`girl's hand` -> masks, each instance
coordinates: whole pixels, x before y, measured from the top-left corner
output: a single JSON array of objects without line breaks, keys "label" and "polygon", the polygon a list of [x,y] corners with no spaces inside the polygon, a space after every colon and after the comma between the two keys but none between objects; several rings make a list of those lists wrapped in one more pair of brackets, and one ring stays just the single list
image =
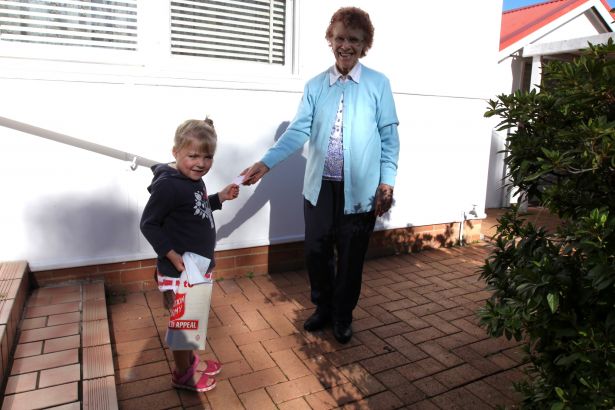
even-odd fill
[{"label": "girl's hand", "polygon": [[232,200],[238,197],[239,193],[239,185],[232,183],[227,186],[222,190],[218,193],[219,198],[221,202],[223,202],[227,200]]},{"label": "girl's hand", "polygon": [[167,259],[169,259],[173,265],[179,272],[184,272],[185,268],[182,257],[180,254],[173,250],[170,250],[166,255]]}]

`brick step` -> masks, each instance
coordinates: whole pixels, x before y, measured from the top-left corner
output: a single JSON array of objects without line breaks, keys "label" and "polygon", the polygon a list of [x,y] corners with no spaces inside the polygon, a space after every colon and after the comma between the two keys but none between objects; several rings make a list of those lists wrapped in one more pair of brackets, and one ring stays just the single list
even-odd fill
[{"label": "brick step", "polygon": [[74,283],[37,288],[33,290],[24,304],[16,334],[11,366],[5,383],[2,410],[43,408],[60,406],[64,409],[118,409],[108,322],[104,282],[86,283]]},{"label": "brick step", "polygon": [[16,261],[14,262],[0,262],[0,361],[0,388],[4,389],[5,384],[10,371],[10,362],[12,358],[12,354],[15,343],[18,326],[29,290],[29,268],[26,261]]}]

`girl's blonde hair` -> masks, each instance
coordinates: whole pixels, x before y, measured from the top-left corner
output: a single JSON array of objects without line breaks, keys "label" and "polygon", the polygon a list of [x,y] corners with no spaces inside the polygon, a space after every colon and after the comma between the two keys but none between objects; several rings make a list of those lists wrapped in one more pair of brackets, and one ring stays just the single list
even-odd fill
[{"label": "girl's blonde hair", "polygon": [[194,119],[188,120],[179,125],[175,133],[173,151],[179,151],[190,143],[194,143],[198,151],[203,153],[214,154],[216,149],[217,141],[217,135],[212,120],[208,117],[204,120],[196,120]]}]

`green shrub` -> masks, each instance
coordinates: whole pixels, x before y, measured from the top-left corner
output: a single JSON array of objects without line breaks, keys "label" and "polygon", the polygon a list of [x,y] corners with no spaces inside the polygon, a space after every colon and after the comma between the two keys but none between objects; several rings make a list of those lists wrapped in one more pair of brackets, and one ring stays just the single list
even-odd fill
[{"label": "green shrub", "polygon": [[481,275],[495,292],[479,312],[481,322],[493,337],[504,336],[524,341],[528,357],[527,378],[514,386],[523,394],[522,407],[534,409],[615,409],[615,46],[611,39],[607,44],[590,46],[586,53],[569,62],[551,61],[544,66],[541,92],[517,92],[511,95],[501,95],[489,103],[490,107],[485,115],[501,117],[499,130],[509,130],[506,159],[512,184],[560,217],[561,225],[554,233],[526,222],[515,208],[500,218],[494,251],[481,269]]}]

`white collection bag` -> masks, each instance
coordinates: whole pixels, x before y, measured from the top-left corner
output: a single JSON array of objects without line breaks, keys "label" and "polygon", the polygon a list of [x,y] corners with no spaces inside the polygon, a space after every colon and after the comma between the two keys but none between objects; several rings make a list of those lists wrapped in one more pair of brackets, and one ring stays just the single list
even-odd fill
[{"label": "white collection bag", "polygon": [[[167,284],[166,289],[174,291],[175,297],[166,335],[166,342],[171,350],[205,350],[207,329],[213,283],[213,273],[208,271],[210,259],[187,251],[182,256],[185,268],[179,279],[162,281]],[[162,279],[159,278],[159,285]]]}]

